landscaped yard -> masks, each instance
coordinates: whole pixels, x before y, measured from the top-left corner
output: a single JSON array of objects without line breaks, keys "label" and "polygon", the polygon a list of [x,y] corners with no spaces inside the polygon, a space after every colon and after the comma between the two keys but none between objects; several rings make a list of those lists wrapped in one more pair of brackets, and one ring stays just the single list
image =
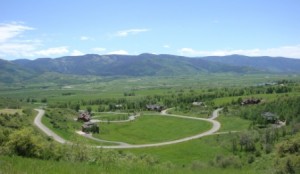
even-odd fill
[{"label": "landscaped yard", "polygon": [[95,137],[107,140],[120,141],[132,144],[141,144],[162,142],[167,141],[174,140],[198,134],[207,130],[211,129],[211,123],[203,121],[194,120],[179,118],[168,117],[159,115],[144,115],[131,122],[123,123],[100,123],[100,134],[94,134]]}]

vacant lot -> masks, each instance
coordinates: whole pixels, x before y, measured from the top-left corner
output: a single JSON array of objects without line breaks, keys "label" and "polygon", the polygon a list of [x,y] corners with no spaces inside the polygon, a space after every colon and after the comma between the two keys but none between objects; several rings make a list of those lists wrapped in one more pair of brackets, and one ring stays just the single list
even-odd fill
[{"label": "vacant lot", "polygon": [[14,113],[22,114],[22,109],[0,109],[0,114],[16,114]]}]

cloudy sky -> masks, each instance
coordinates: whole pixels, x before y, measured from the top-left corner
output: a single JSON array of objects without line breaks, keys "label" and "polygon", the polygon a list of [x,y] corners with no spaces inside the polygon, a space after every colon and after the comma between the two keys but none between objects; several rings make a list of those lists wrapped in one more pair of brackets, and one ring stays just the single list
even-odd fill
[{"label": "cloudy sky", "polygon": [[51,0],[47,1],[29,0],[0,0],[0,58],[9,60],[21,58],[58,57],[67,55],[98,54],[138,54],[145,53],[182,55],[193,57],[199,56],[239,54],[253,56],[282,56],[296,58],[300,58],[300,0],[294,0],[213,0],[131,0],[127,1],[117,0]]}]

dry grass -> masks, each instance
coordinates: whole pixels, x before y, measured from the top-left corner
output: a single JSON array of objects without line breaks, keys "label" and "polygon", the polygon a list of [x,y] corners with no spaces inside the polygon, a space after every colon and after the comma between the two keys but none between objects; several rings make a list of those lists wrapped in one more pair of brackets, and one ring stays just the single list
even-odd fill
[{"label": "dry grass", "polygon": [[0,114],[16,114],[14,113],[22,114],[22,109],[0,109]]}]

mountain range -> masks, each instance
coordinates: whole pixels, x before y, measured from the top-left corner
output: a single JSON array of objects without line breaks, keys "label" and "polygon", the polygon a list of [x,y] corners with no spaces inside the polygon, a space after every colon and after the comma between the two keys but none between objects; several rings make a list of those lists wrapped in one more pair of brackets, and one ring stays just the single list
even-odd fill
[{"label": "mountain range", "polygon": [[195,57],[193,58],[181,56],[163,54],[159,55],[144,53],[146,54],[134,55],[105,55],[89,54],[81,56],[68,56],[57,58],[39,58],[34,60],[22,59],[13,60],[13,61],[0,60],[0,83],[10,83],[26,81],[46,73],[55,73],[65,75],[79,75],[84,76],[88,75],[97,76],[165,76],[190,75],[204,73],[239,73],[243,74],[254,73],[300,73],[300,59],[295,59],[279,57],[251,57],[238,55],[224,56]]}]

